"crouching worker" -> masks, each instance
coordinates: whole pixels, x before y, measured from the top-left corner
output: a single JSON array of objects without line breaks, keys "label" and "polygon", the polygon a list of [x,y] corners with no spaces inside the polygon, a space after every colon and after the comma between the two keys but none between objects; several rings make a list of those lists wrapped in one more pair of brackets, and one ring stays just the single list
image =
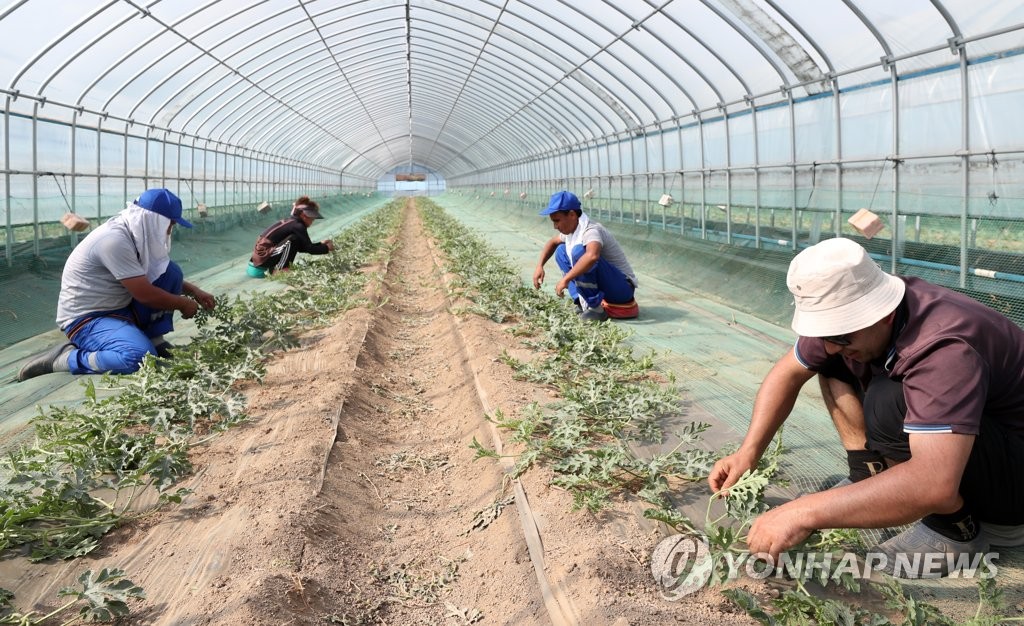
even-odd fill
[{"label": "crouching worker", "polygon": [[163,336],[173,330],[173,311],[179,311],[185,319],[195,316],[200,304],[207,309],[214,309],[215,297],[184,280],[181,268],[169,258],[172,230],[175,224],[192,227],[182,216],[182,201],[168,189],[149,189],[114,217],[94,230],[75,247],[64,266],[57,312],[57,323],[70,341],[30,359],[20,371],[19,381],[54,372],[69,371],[73,374],[130,373],[137,371],[147,353],[170,359],[172,346]]},{"label": "crouching worker", "polygon": [[299,252],[317,255],[325,254],[334,250],[333,242],[327,239],[315,244],[309,237],[308,230],[314,220],[322,218],[318,205],[307,196],[303,196],[294,201],[291,216],[272,225],[263,231],[257,239],[249,264],[248,272],[250,276],[262,278],[268,270],[271,274],[288,269]]},{"label": "crouching worker", "polygon": [[590,321],[603,321],[609,318],[635,318],[638,314],[638,306],[633,298],[637,280],[622,248],[608,230],[598,222],[591,221],[582,210],[580,200],[567,190],[553,194],[547,208],[539,213],[549,217],[558,234],[544,244],[533,278],[533,286],[539,289],[545,277],[544,265],[553,254],[564,276],[553,286],[557,296],[562,297],[566,289],[579,308],[581,318]]},{"label": "crouching worker", "polygon": [[800,335],[795,344],[771,369],[756,395],[751,422],[740,449],[718,461],[708,477],[712,490],[729,489],[748,470],[754,468],[792,409],[800,388],[816,375],[828,410],[847,454],[850,475],[836,487],[803,496],[768,511],[756,519],[747,535],[750,553],[768,553],[774,559],[819,528],[880,528],[910,524],[909,528],[868,551],[873,566],[899,576],[928,577],[953,573],[965,563],[976,563],[993,546],[1010,547],[1024,545],[1024,335],[1024,331],[1000,313],[964,295],[917,278],[887,275],[855,241],[836,237],[802,250],[790,264],[787,281],[796,306],[791,327]]}]

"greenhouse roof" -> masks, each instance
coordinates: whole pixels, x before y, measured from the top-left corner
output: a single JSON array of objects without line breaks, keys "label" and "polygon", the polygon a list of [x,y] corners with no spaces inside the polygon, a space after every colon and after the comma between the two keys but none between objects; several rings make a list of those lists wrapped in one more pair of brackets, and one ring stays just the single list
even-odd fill
[{"label": "greenhouse roof", "polygon": [[19,0],[0,10],[0,58],[8,113],[93,127],[116,128],[158,139],[202,140],[298,161],[357,176],[376,177],[401,166],[423,166],[449,177],[487,170],[601,141],[656,132],[664,125],[745,112],[755,107],[834,92],[1024,49],[1024,4],[1013,0],[655,0],[393,0],[135,1]]}]

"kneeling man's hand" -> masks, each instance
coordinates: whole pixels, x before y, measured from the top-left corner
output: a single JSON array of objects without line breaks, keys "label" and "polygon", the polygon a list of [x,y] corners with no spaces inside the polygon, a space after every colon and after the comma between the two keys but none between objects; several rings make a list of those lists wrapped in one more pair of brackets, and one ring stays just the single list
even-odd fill
[{"label": "kneeling man's hand", "polygon": [[554,289],[556,295],[560,298],[564,296],[564,291],[567,289],[569,281],[564,277],[557,282]]},{"label": "kneeling man's hand", "polygon": [[769,554],[773,563],[777,563],[780,554],[805,540],[815,529],[804,526],[804,521],[808,516],[799,498],[795,500],[770,510],[760,516],[755,520],[748,533],[747,542],[751,554]]}]

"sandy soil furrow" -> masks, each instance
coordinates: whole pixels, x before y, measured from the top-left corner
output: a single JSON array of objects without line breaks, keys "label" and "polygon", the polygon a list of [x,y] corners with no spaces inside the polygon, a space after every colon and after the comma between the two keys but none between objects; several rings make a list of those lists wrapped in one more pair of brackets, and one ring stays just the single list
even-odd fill
[{"label": "sandy soil furrow", "polygon": [[383,273],[383,281],[371,281],[368,295],[375,306],[351,310],[329,327],[305,334],[300,348],[274,356],[263,384],[248,388],[252,420],[195,450],[197,472],[188,485],[195,490],[181,506],[123,527],[105,538],[98,553],[68,564],[7,564],[6,586],[16,593],[19,605],[42,610],[57,604],[56,592],[86,568],[123,567],[149,598],[134,606],[130,624],[174,625],[431,624],[552,624],[535,570],[564,596],[565,614],[557,623],[604,624],[708,624],[753,623],[731,610],[716,592],[702,592],[673,604],[660,599],[648,569],[648,556],[658,537],[655,529],[638,519],[634,503],[623,501],[598,516],[571,511],[571,496],[548,485],[549,474],[541,467],[521,478],[538,538],[532,562],[521,520],[500,464],[491,460],[474,461],[470,441],[491,442],[493,433],[484,418],[485,406],[512,415],[528,403],[552,401],[551,390],[514,380],[499,357],[505,349],[524,355],[518,341],[500,325],[474,316],[451,313],[462,304],[449,301],[442,273],[416,210],[409,204],[389,263],[366,271]]}]

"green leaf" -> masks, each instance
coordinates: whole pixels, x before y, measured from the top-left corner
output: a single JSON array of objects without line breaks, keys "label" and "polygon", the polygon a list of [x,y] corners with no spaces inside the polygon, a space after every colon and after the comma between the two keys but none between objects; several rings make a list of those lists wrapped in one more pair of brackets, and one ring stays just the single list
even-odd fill
[{"label": "green leaf", "polygon": [[124,577],[124,570],[104,568],[98,575],[94,576],[90,569],[84,572],[77,578],[82,587],[80,590],[70,587],[63,588],[59,595],[75,597],[88,603],[79,612],[80,617],[88,621],[107,621],[129,614],[127,602],[130,598],[145,599],[145,594],[143,589]]},{"label": "green leaf", "polygon": [[756,597],[741,588],[722,589],[722,594],[750,616],[761,624],[768,626],[773,626],[777,623],[773,617],[762,609]]},{"label": "green leaf", "polygon": [[483,446],[474,436],[469,447],[477,452],[475,453],[474,460],[482,458],[499,458],[498,453],[494,450]]}]

